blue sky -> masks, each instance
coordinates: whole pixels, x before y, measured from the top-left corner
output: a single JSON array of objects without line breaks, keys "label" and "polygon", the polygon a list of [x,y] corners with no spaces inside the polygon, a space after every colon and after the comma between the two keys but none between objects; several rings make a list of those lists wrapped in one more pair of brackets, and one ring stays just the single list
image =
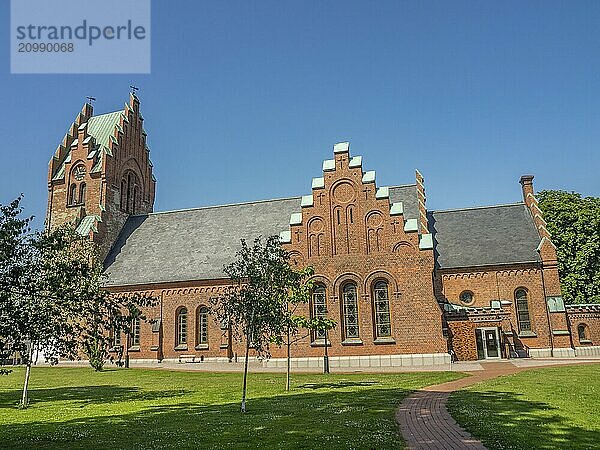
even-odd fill
[{"label": "blue sky", "polygon": [[22,191],[28,211],[43,219],[47,196],[47,162],[88,95],[97,97],[96,114],[122,108],[132,83],[141,87],[139,94],[158,184],[155,211],[305,194],[310,192],[310,178],[321,175],[321,160],[331,158],[333,143],[349,140],[352,154],[362,154],[364,170],[377,170],[378,185],[412,183],[416,167],[425,175],[430,210],[520,201],[519,175],[535,173],[536,188],[574,190],[587,195],[600,196],[600,111],[600,1],[544,2],[252,1],[208,2],[175,0],[152,3],[152,71],[151,75],[11,75],[9,64],[9,2],[1,2],[0,53],[0,203],[8,202]]}]

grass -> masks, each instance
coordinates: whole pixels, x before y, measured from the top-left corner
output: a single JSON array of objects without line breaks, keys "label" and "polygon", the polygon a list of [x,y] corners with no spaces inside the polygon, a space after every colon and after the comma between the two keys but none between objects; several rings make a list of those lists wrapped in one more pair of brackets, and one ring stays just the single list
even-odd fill
[{"label": "grass", "polygon": [[548,368],[532,370],[483,382],[473,386],[467,390],[454,392],[449,399],[448,408],[452,416],[471,433],[480,439],[490,449],[554,449],[558,448],[579,449],[600,448],[600,364]]},{"label": "grass", "polygon": [[98,373],[86,368],[33,368],[31,379],[30,407],[24,411],[17,408],[24,371],[18,369],[8,376],[0,377],[0,448],[208,448],[397,448],[403,445],[394,421],[394,409],[408,393],[423,386],[460,378],[462,374],[442,372],[391,374],[294,374],[291,392],[284,392],[285,374],[249,374],[247,414],[239,413],[242,374],[162,371],[144,369],[110,370]]}]

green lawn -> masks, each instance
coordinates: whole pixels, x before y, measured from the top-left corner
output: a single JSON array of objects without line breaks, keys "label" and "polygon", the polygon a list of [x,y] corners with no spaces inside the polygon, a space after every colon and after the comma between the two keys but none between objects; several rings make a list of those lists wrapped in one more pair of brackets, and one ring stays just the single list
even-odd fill
[{"label": "green lawn", "polygon": [[31,381],[30,406],[26,411],[17,409],[23,375],[22,369],[0,379],[0,447],[39,448],[226,448],[399,448],[403,443],[394,422],[394,409],[409,392],[420,387],[459,378],[462,374],[450,373],[356,374],[341,375],[294,374],[292,390],[287,394],[284,389],[285,374],[249,374],[248,410],[246,414],[239,413],[242,374],[235,373],[214,373],[163,371],[137,369],[113,370],[97,373],[87,368],[33,368]]},{"label": "green lawn", "polygon": [[583,449],[600,448],[600,364],[590,365],[537,369],[480,383],[464,391],[457,391],[451,395],[448,406],[451,415],[470,432],[483,441],[484,445],[491,449]]}]

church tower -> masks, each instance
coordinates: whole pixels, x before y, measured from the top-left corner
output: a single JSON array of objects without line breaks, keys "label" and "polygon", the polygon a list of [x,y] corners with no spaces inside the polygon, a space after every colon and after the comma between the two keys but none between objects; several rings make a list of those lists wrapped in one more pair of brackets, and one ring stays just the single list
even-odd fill
[{"label": "church tower", "polygon": [[80,234],[88,236],[99,245],[101,257],[105,257],[116,239],[128,216],[153,212],[156,180],[153,175],[153,167],[149,157],[139,99],[131,92],[129,100],[121,110],[94,116],[91,103],[85,104],[61,142],[49,163],[48,180],[48,199],[46,227],[52,228],[67,223],[74,225]]}]

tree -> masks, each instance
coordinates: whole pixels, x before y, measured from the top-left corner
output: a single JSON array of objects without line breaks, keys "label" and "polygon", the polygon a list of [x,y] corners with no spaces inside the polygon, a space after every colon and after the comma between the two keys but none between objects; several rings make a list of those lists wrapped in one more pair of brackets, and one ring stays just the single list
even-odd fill
[{"label": "tree", "polygon": [[236,336],[245,339],[244,375],[243,379],[241,411],[246,412],[246,395],[249,354],[251,347],[258,356],[270,357],[269,345],[283,336],[288,330],[287,304],[290,299],[290,293],[298,289],[298,284],[304,277],[290,267],[288,253],[282,249],[277,236],[271,236],[264,241],[260,238],[255,239],[251,247],[245,240],[241,240],[241,249],[237,252],[235,261],[224,268],[232,283],[221,295],[213,301],[213,309],[221,322],[229,324]]},{"label": "tree", "polygon": [[8,206],[0,206],[0,350],[8,348],[23,353],[26,366],[25,376],[21,406],[26,407],[28,403],[28,387],[34,353],[42,349],[48,362],[56,365],[59,357],[78,359],[83,351],[90,357],[90,361],[98,370],[102,366],[112,331],[126,328],[132,314],[139,314],[139,307],[151,306],[154,299],[113,297],[102,288],[102,263],[98,257],[96,245],[86,237],[80,235],[71,227],[65,226],[39,233],[32,233],[29,227],[29,219],[21,219],[20,197]]},{"label": "tree", "polygon": [[287,263],[287,277],[289,288],[289,295],[282,305],[283,311],[285,335],[276,337],[274,340],[279,344],[285,344],[286,348],[286,391],[290,391],[291,373],[291,346],[295,343],[305,338],[309,335],[298,336],[299,328],[306,328],[310,321],[306,317],[295,315],[298,307],[309,302],[313,284],[306,280],[315,273],[312,267],[297,270],[291,267],[290,262],[290,254],[282,249],[283,254],[282,256]]},{"label": "tree", "polygon": [[590,197],[582,197],[580,193],[551,190],[547,190],[537,193],[540,208],[548,225],[547,227],[557,248],[558,266],[565,303],[600,303],[600,198]]}]

